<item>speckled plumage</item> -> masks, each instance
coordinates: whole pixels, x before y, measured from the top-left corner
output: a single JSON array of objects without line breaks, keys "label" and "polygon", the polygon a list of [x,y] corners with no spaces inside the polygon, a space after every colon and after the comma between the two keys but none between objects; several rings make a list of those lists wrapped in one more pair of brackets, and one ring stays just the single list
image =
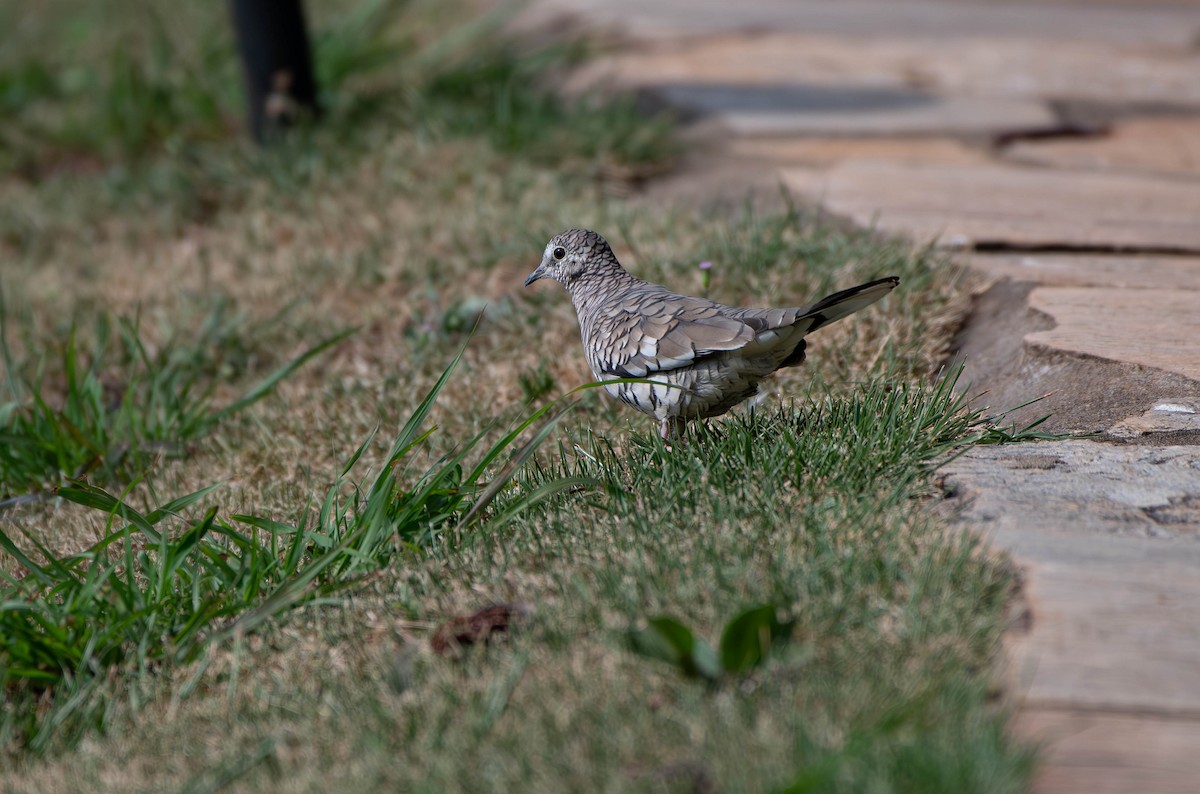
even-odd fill
[{"label": "speckled plumage", "polygon": [[660,420],[663,437],[669,437],[688,420],[720,415],[757,392],[760,381],[780,368],[798,365],[805,359],[805,334],[878,301],[898,284],[898,277],[888,277],[835,293],[811,305],[797,308],[740,308],[678,294],[635,277],[623,269],[605,239],[591,230],[571,229],[554,236],[547,245],[541,262],[525,282],[526,286],[546,276],[560,282],[570,294],[579,320],[585,356],[598,381],[641,377],[655,383],[622,383],[605,386],[610,395]]}]

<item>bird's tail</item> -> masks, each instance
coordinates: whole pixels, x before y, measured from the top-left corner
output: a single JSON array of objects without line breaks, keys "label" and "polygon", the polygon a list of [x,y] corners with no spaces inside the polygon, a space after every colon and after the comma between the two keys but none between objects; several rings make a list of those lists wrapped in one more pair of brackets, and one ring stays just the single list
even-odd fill
[{"label": "bird's tail", "polygon": [[876,302],[886,295],[899,284],[899,277],[890,276],[833,293],[801,311],[800,317],[812,318],[813,322],[808,328],[809,332],[847,316]]}]

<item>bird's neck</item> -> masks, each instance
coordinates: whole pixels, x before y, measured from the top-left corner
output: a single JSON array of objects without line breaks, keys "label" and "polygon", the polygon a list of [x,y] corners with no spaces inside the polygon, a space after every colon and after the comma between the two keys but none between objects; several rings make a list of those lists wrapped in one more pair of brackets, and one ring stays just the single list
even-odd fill
[{"label": "bird's neck", "polygon": [[618,265],[598,271],[593,270],[581,275],[565,286],[578,313],[585,312],[598,305],[610,303],[626,291],[640,283],[640,280],[631,275]]}]

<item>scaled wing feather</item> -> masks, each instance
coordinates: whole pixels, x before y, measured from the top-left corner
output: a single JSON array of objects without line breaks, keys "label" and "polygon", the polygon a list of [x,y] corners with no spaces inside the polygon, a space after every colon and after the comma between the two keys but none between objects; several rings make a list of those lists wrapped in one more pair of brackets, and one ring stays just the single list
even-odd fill
[{"label": "scaled wing feather", "polygon": [[639,321],[631,327],[622,322],[619,329],[628,340],[615,348],[608,363],[610,373],[628,377],[641,377],[688,366],[707,355],[740,349],[755,339],[755,329],[738,319],[723,315],[715,303],[675,295],[664,291],[660,293],[649,293],[629,314]]}]

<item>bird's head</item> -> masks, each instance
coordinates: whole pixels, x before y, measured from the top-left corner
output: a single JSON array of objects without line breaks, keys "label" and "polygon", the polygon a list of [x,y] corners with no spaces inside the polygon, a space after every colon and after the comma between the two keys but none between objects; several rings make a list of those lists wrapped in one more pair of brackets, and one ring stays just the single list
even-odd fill
[{"label": "bird's head", "polygon": [[583,229],[570,229],[557,234],[547,243],[540,263],[524,282],[526,287],[543,278],[551,278],[566,287],[587,274],[620,267],[610,247],[604,238],[594,231]]}]

